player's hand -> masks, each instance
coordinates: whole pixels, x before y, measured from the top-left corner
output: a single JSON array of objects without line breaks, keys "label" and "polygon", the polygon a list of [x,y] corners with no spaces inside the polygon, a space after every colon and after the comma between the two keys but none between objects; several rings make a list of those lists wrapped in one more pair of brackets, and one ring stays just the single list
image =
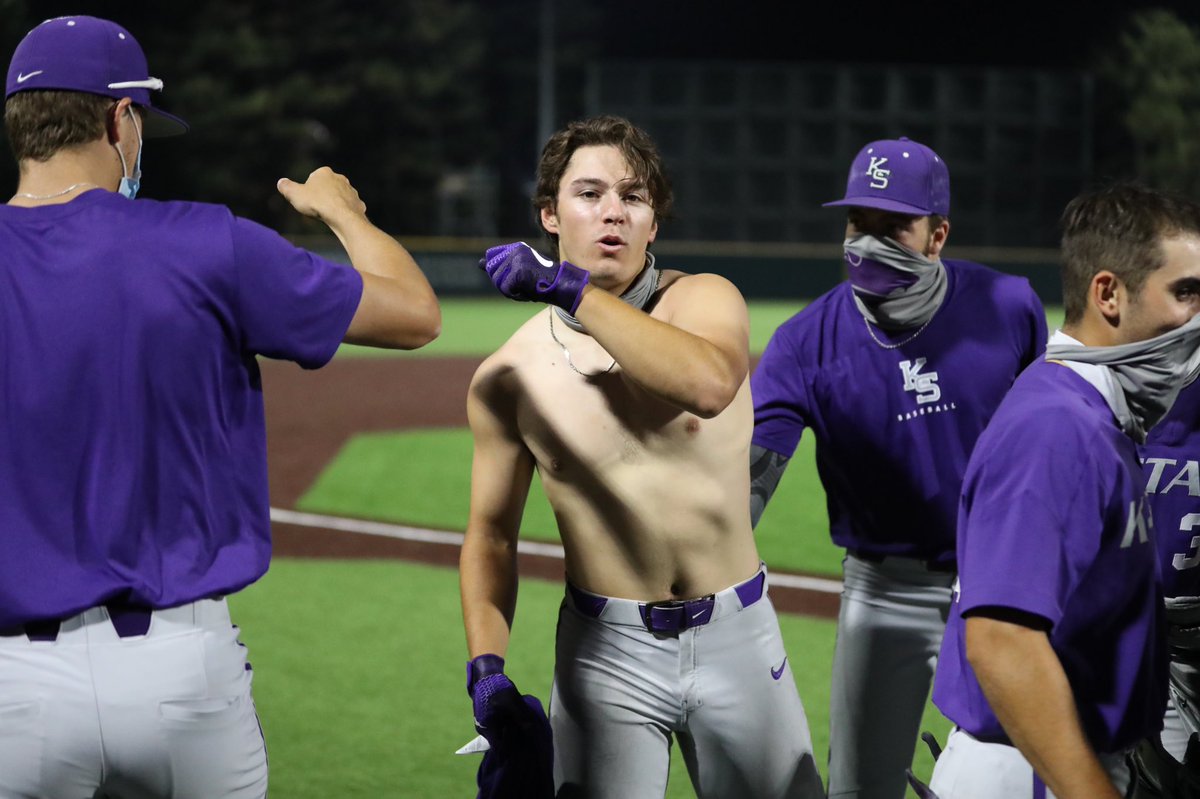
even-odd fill
[{"label": "player's hand", "polygon": [[477,775],[480,796],[529,799],[551,799],[554,795],[552,734],[546,714],[537,698],[529,695],[522,696],[511,681],[503,672],[504,659],[496,655],[486,654],[475,658],[467,664],[467,690],[472,699],[476,728],[488,741],[490,748],[485,754]]},{"label": "player's hand", "polygon": [[318,219],[331,226],[348,215],[365,216],[366,207],[355,189],[346,177],[325,166],[312,171],[304,183],[298,183],[287,178],[281,178],[277,183],[277,189],[297,211],[304,215]]},{"label": "player's hand", "polygon": [[486,654],[475,658],[467,664],[468,681],[467,688],[472,700],[476,728],[494,748],[505,749],[511,743],[537,735],[540,727],[546,724],[544,714],[539,719],[512,682],[503,672],[504,659],[496,655]]},{"label": "player's hand", "polygon": [[555,264],[545,259],[523,241],[510,244],[489,248],[479,264],[502,294],[512,299],[522,301],[538,301],[558,306],[570,313],[575,313],[590,275],[587,271],[565,261]]}]

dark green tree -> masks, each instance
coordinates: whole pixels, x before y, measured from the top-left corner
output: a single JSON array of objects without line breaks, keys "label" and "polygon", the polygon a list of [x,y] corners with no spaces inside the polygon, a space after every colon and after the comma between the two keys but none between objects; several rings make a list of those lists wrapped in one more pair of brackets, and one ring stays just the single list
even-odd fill
[{"label": "dark green tree", "polygon": [[114,19],[133,31],[146,50],[153,74],[164,79],[163,106],[187,119],[192,129],[187,136],[149,142],[143,160],[145,196],[222,202],[239,213],[292,233],[309,229],[274,191],[277,177],[302,178],[324,163],[347,175],[359,190],[375,222],[398,233],[431,233],[435,213],[434,190],[442,173],[484,160],[490,150],[483,121],[485,36],[479,0],[395,0],[379,2],[252,0],[208,0],[188,4],[131,0],[64,3],[38,0],[35,20],[22,0],[1,0],[5,21],[1,36],[16,28],[6,51],[39,19],[65,13],[87,13]]},{"label": "dark green tree", "polygon": [[[27,0],[0,0],[0,52],[4,52],[2,67],[6,74],[9,57],[30,26],[28,23],[30,15]],[[8,155],[10,152],[6,137],[3,146],[4,156],[0,156],[0,202],[5,201],[15,189],[18,174],[16,165]]]},{"label": "dark green tree", "polygon": [[477,21],[478,6],[463,0],[400,0],[385,4],[349,4],[332,0],[310,0],[304,4],[267,0],[251,4],[222,0],[221,25],[213,25],[212,2],[190,12],[191,24],[176,23],[162,32],[176,75],[170,101],[194,124],[195,141],[187,143],[186,164],[200,195],[222,200],[251,215],[266,215],[271,223],[295,228],[296,218],[274,191],[274,180],[283,174],[300,180],[316,167],[326,163],[346,174],[359,189],[377,223],[396,232],[428,233],[433,221],[433,190],[441,173],[477,159],[483,137],[480,80],[484,45]]},{"label": "dark green tree", "polygon": [[1200,197],[1200,32],[1185,23],[1173,11],[1154,9],[1133,14],[1113,53],[1102,62],[1101,74],[1106,84],[1115,91],[1115,100],[1128,148],[1125,168],[1113,167],[1155,187]]}]

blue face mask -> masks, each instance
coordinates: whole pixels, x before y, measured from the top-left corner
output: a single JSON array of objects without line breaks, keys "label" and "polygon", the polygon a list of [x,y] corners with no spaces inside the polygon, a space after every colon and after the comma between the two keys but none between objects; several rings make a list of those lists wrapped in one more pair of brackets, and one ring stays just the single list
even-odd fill
[{"label": "blue face mask", "polygon": [[117,191],[123,196],[131,200],[135,198],[140,188],[141,169],[140,165],[143,146],[143,141],[137,119],[131,108],[127,108],[138,135],[138,147],[135,165],[131,175],[124,174],[128,171],[124,156],[120,148],[116,147],[122,166],[123,174]]}]

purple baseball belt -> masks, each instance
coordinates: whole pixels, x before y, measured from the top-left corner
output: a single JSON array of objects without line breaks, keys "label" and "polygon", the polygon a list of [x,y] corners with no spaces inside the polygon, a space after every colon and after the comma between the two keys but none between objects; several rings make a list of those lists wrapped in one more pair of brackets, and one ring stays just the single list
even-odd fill
[{"label": "purple baseball belt", "polygon": [[[145,635],[149,630],[153,610],[149,607],[115,601],[104,604],[112,624],[119,637],[126,638]],[[0,629],[0,637],[15,637],[24,635],[32,642],[52,642],[56,641],[63,622],[67,617],[59,619],[39,620],[8,628]]]},{"label": "purple baseball belt", "polygon": [[674,634],[707,624],[726,613],[744,609],[759,601],[766,592],[766,569],[762,566],[754,576],[743,582],[717,593],[691,599],[648,602],[611,598],[591,593],[567,583],[567,595],[573,608],[585,616],[618,624],[635,624],[655,633]]}]

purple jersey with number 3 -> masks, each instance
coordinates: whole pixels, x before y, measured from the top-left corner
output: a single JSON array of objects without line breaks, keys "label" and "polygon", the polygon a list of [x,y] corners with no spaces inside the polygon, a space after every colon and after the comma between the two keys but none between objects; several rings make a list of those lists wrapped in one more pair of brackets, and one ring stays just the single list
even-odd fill
[{"label": "purple jersey with number 3", "polygon": [[984,607],[1016,609],[1050,622],[1049,639],[1070,683],[1086,735],[1097,752],[1119,752],[1161,727],[1166,701],[1166,659],[1161,585],[1143,476],[1134,442],[1122,432],[1100,392],[1065,365],[1039,360],[1020,376],[975,446],[964,480],[958,527],[959,580],[938,663],[932,698],[945,715],[966,731],[986,741],[1008,741],[966,658],[963,615]]},{"label": "purple jersey with number 3", "polygon": [[997,272],[977,264],[947,260],[948,291],[944,301],[925,329],[888,335],[874,328],[875,340],[855,304],[849,283],[838,285],[781,326],[772,337],[752,377],[755,418],[754,444],[791,457],[805,427],[816,436],[816,462],[826,494],[832,538],[837,545],[878,555],[896,555],[952,562],[955,517],[962,474],[974,443],[1016,375],[1045,349],[1046,329],[1043,307],[1026,280]]},{"label": "purple jersey with number 3", "polygon": [[357,308],[363,286],[358,272],[295,248],[276,234],[219,206],[129,199],[96,189],[64,204],[27,208],[0,205],[0,485],[0,628],[70,615],[114,598],[161,608],[237,591],[266,571],[270,548],[263,408],[256,354],[294,360],[307,368],[322,365],[333,355]]},{"label": "purple jersey with number 3", "polygon": [[1148,434],[1146,443],[1140,448],[1146,480],[1146,490],[1153,513],[1165,593],[1166,597],[1200,597],[1200,380],[1183,390],[1170,411]]}]

